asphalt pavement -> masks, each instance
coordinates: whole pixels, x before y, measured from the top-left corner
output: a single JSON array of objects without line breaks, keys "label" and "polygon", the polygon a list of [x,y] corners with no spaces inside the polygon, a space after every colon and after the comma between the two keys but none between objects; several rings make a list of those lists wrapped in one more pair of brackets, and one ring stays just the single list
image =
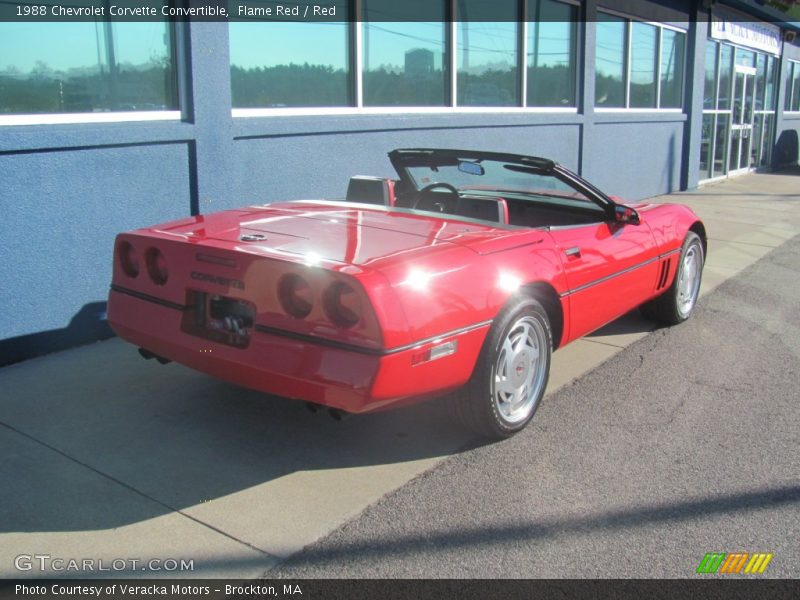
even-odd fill
[{"label": "asphalt pavement", "polygon": [[798,235],[703,298],[690,322],[658,330],[634,343],[596,369],[548,397],[531,425],[513,439],[456,454],[370,507],[357,518],[268,573],[268,577],[311,578],[415,577],[493,578],[692,577],[706,552],[767,552],[775,555],[762,577],[800,577],[800,325],[800,239]]}]

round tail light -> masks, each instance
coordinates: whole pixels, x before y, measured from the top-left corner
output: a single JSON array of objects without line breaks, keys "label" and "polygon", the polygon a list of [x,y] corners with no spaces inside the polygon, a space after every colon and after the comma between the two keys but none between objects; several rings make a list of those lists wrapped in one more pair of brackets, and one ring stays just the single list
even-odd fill
[{"label": "round tail light", "polygon": [[123,271],[128,277],[133,278],[138,276],[140,268],[138,255],[132,245],[126,241],[122,241],[118,247],[118,254],[120,265]]},{"label": "round tail light", "polygon": [[293,317],[300,319],[307,317],[310,313],[313,305],[313,293],[306,280],[296,274],[288,274],[283,277],[278,286],[278,294],[281,305],[286,313]]},{"label": "round tail light", "polygon": [[346,283],[339,282],[333,284],[326,290],[324,298],[324,305],[325,311],[329,319],[336,325],[340,327],[347,328],[354,326],[359,320],[361,312],[361,302],[360,298],[354,289]]},{"label": "round tail light", "polygon": [[152,281],[157,285],[163,285],[167,282],[168,276],[168,270],[166,260],[162,252],[156,248],[151,247],[147,250],[145,258],[148,273]]}]

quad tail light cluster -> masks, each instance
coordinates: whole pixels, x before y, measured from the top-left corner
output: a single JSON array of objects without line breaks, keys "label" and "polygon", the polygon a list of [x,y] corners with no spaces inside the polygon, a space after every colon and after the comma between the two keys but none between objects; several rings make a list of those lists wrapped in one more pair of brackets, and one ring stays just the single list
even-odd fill
[{"label": "quad tail light cluster", "polygon": [[[166,259],[161,251],[154,247],[149,247],[144,254],[144,260],[145,268],[151,280],[157,285],[162,286],[167,282],[169,273]],[[118,247],[118,256],[120,265],[124,273],[131,278],[135,278],[139,276],[141,269],[141,259],[139,254],[132,244],[127,241],[122,241]]]},{"label": "quad tail light cluster", "polygon": [[[289,315],[298,319],[304,319],[309,316],[316,301],[320,302],[327,317],[334,325],[346,329],[355,326],[361,319],[362,309],[360,296],[352,286],[342,281],[331,282],[318,299],[314,290],[306,279],[295,273],[288,273],[281,278],[277,288],[278,298],[283,309]],[[122,241],[118,246],[118,258],[121,269],[131,279],[137,278],[142,270],[146,271],[148,276],[153,283],[159,286],[165,285],[169,276],[169,271],[166,258],[158,248],[151,246],[144,253],[143,257],[129,241]]]},{"label": "quad tail light cluster", "polygon": [[[362,310],[360,297],[351,286],[343,282],[334,282],[325,289],[320,300],[325,314],[332,323],[342,328],[351,328],[359,322]],[[311,312],[315,301],[314,292],[309,284],[302,276],[293,273],[283,276],[278,285],[278,296],[282,307],[290,316],[300,319],[306,318]]]}]

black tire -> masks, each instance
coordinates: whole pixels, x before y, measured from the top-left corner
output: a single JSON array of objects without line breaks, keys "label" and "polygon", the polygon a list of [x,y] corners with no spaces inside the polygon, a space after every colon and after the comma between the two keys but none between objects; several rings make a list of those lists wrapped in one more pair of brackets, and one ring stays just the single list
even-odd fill
[{"label": "black tire", "polygon": [[[545,310],[537,300],[529,297],[519,297],[511,300],[496,318],[484,343],[470,381],[461,391],[452,397],[455,412],[465,426],[484,438],[491,440],[498,440],[510,437],[524,428],[534,416],[547,387],[552,353],[552,336],[549,319]],[[505,391],[512,389],[520,390],[517,392]]]},{"label": "black tire", "polygon": [[[675,325],[687,320],[693,312],[696,304],[701,282],[704,263],[704,253],[702,241],[698,235],[690,231],[685,238],[677,265],[677,271],[670,287],[662,294],[656,298],[644,304],[640,308],[642,315],[669,325]],[[686,277],[692,278],[691,284],[687,290]],[[693,267],[688,263],[695,261]],[[694,268],[695,272],[689,272]]]}]

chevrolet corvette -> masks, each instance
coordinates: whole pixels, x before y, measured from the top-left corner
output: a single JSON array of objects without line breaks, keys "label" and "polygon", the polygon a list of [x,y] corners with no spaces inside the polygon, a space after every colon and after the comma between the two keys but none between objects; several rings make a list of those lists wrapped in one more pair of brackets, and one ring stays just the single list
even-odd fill
[{"label": "chevrolet corvette", "polygon": [[547,387],[552,352],[636,308],[665,324],[677,324],[690,318],[697,301],[707,247],[705,225],[684,205],[646,202],[626,204],[549,159],[513,154],[443,149],[399,149],[388,154],[397,177],[353,176],[342,198],[279,202],[201,215],[117,235],[108,308],[109,323],[120,337],[138,346],[143,357],[176,362],[239,385],[329,409],[335,415],[372,412],[445,395],[464,424],[485,438],[502,439],[522,430],[533,417]]}]

